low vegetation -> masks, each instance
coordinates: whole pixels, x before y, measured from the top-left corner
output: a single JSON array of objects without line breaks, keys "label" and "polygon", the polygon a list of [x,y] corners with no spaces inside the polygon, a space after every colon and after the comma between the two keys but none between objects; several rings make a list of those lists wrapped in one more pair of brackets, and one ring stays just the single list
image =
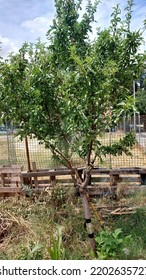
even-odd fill
[{"label": "low vegetation", "polygon": [[[56,189],[51,197],[44,196],[26,198],[22,197],[7,198],[0,201],[0,259],[18,259],[23,260],[32,259],[60,259],[75,260],[79,259],[88,260],[95,258],[92,254],[86,231],[83,225],[83,211],[80,198],[72,198],[67,189],[62,193]],[[104,227],[100,229],[99,224],[93,211],[93,223],[95,231],[95,238],[98,255],[98,259],[146,259],[146,239],[145,235],[146,229],[146,192],[143,191],[130,195],[126,198],[122,197],[118,202],[109,198],[101,198],[96,201],[96,209],[103,206],[115,208],[123,205],[134,206],[135,212],[131,214],[115,215],[110,214],[106,215],[101,211],[101,217],[104,223]]]}]

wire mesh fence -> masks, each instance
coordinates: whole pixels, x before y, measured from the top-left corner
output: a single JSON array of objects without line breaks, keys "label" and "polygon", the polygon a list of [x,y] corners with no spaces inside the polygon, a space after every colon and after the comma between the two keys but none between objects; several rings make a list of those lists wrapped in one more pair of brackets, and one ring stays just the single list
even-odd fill
[{"label": "wire mesh fence", "polygon": [[[126,156],[124,153],[120,156],[115,156],[109,155],[103,158],[102,162],[97,159],[96,166],[101,167],[113,168],[118,167],[142,167],[146,166],[146,115],[140,116],[138,113],[129,118],[123,117],[122,122],[116,125],[114,129],[108,129],[99,140],[105,145],[110,145],[114,143],[124,136],[128,132],[135,129],[137,143],[133,147],[131,152],[132,156]],[[0,128],[0,165],[8,164],[12,164],[23,165],[24,169],[28,169],[28,162],[26,146],[26,138],[22,142],[19,137],[15,135],[15,131],[12,125],[10,128],[6,127]],[[28,150],[30,161],[30,169],[32,166],[32,162],[35,162],[38,169],[56,168],[60,166],[57,162],[53,161],[51,152],[48,148],[47,150],[44,145],[39,143],[36,138],[27,138]],[[72,160],[75,166],[84,165],[84,164],[76,154],[74,154]]]}]

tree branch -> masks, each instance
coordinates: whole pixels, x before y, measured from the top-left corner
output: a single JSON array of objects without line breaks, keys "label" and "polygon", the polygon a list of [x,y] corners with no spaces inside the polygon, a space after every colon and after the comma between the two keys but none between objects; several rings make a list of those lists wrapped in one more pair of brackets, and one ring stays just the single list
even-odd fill
[{"label": "tree branch", "polygon": [[92,149],[93,143],[93,142],[91,139],[89,146],[87,158],[87,166],[90,166],[91,156]]},{"label": "tree branch", "polygon": [[63,153],[52,145],[53,144],[49,144],[49,145],[53,152],[57,153],[60,157],[61,155],[61,158],[63,158],[67,164],[67,167],[72,170],[73,170],[73,168],[71,164],[71,163]]}]

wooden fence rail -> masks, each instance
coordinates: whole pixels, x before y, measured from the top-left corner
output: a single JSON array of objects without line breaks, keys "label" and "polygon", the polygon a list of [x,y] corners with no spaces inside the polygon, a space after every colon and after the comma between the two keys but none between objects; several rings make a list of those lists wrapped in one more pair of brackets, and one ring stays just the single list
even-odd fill
[{"label": "wooden fence rail", "polygon": [[[59,184],[62,186],[73,186],[73,182],[71,176],[71,170],[65,169],[59,169],[37,170],[35,164],[33,164],[33,169],[31,172],[23,171],[21,166],[4,166],[0,167],[0,194],[6,194],[10,195],[15,194],[23,194],[22,187],[25,186],[29,186],[35,191],[33,192],[38,192],[47,187],[52,187],[57,184]],[[126,190],[129,188],[136,189],[143,185],[146,186],[146,168],[124,168],[114,169],[98,168],[94,168],[91,172],[90,185],[89,183],[88,190],[90,195],[97,195],[101,194],[110,190],[115,190],[119,184]],[[83,179],[85,175],[85,170],[83,167],[78,169],[81,178]]]}]

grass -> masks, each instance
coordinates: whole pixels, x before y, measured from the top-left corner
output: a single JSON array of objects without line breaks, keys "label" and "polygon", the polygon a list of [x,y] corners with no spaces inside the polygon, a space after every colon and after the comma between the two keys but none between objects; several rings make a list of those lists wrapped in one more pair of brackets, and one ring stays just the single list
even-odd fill
[{"label": "grass", "polygon": [[[146,234],[145,236],[146,228],[146,207],[137,210],[136,214],[131,214],[130,218],[127,216],[116,218],[114,222],[114,228],[120,227],[121,229],[122,227],[123,235],[124,236],[126,236],[130,234],[132,237],[132,241],[128,248],[129,253],[128,255],[128,259],[146,259]],[[124,258],[124,256],[121,256],[121,258]]]},{"label": "grass", "polygon": [[[83,226],[83,216],[82,209],[79,207],[78,213],[76,215],[76,207],[72,205],[67,204],[67,207],[62,200],[62,205],[58,206],[59,201],[54,202],[54,198],[48,202],[44,201],[39,201],[39,199],[35,202],[30,199],[22,198],[8,198],[0,203],[1,220],[0,235],[0,259],[19,259],[26,258],[26,252],[30,252],[30,246],[33,242],[34,246],[39,244],[43,245],[43,249],[42,256],[43,259],[50,259],[48,249],[51,245],[52,235],[55,239],[57,235],[56,223],[61,228],[63,243],[66,253],[67,258],[72,259],[84,259],[87,255],[90,259],[90,248],[88,242],[86,242],[86,233]],[[3,222],[8,225],[6,232],[2,232]]]},{"label": "grass", "polygon": [[146,228],[146,189],[142,189],[138,191],[133,193],[134,194],[127,195],[127,197],[121,197],[119,201],[114,201],[108,198],[99,200],[97,204],[98,206],[105,205],[114,209],[115,208],[121,207],[122,208],[127,206],[136,208],[136,212],[135,213],[119,215],[110,215],[106,218],[106,222],[109,226],[107,228],[111,230],[113,233],[116,229],[120,228],[122,231],[122,236],[123,240],[126,236],[131,236],[131,243],[130,241],[127,247],[128,254],[127,256],[123,253],[125,252],[120,252],[118,256],[117,255],[118,259],[131,259],[129,260],[136,259],[146,259],[146,234],[145,236]]},{"label": "grass", "polygon": [[[92,258],[89,242],[86,231],[83,226],[84,222],[82,207],[81,202],[79,198],[70,198],[66,189],[63,196],[58,196],[58,190],[56,189],[51,197],[47,196],[32,197],[28,198],[20,197],[7,198],[0,201],[0,259],[14,260],[17,259],[50,259],[49,248],[53,247],[52,238],[53,236],[53,242],[58,240],[57,233],[58,235],[57,226],[58,225],[61,232],[63,250],[65,250],[64,258],[70,260],[70,259],[79,260],[91,260]],[[138,207],[136,213],[127,215],[115,216],[110,215],[103,219],[105,223],[105,230],[109,230],[113,232],[120,227],[123,240],[127,235],[131,235],[131,241],[128,245],[128,255],[123,254],[125,252],[121,252],[115,257],[119,259],[146,259],[146,206],[146,191],[141,191],[143,192],[136,193],[126,198],[121,198],[118,202],[110,199],[109,198],[97,200],[96,205],[104,205],[113,207],[117,207],[117,205],[126,205]],[[99,235],[98,223],[95,216],[93,212],[93,222],[95,231],[95,235]]]}]

